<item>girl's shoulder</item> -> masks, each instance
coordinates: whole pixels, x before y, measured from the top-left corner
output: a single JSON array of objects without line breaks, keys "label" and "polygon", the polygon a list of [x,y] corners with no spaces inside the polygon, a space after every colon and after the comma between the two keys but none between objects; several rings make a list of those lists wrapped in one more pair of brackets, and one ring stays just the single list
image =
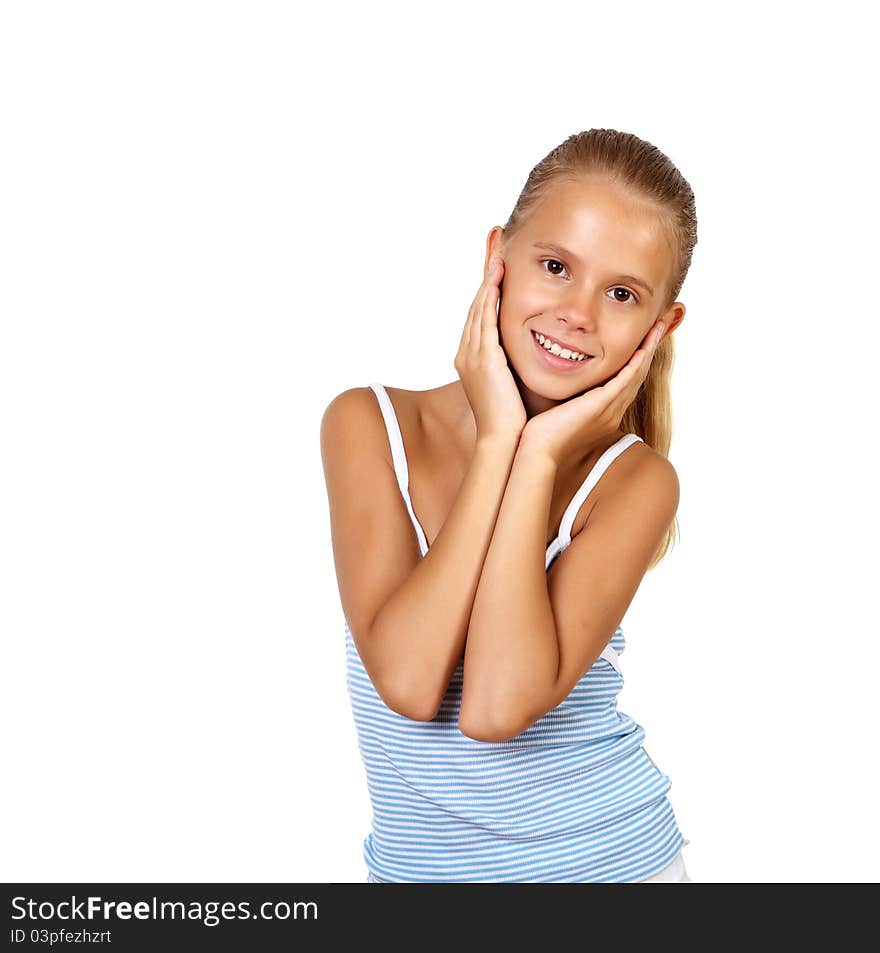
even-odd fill
[{"label": "girl's shoulder", "polygon": [[598,499],[606,501],[605,506],[615,499],[623,499],[634,493],[656,500],[658,504],[671,505],[674,511],[677,507],[680,491],[678,476],[674,466],[668,458],[643,440],[637,440],[616,456],[600,484],[602,484]]},{"label": "girl's shoulder", "polygon": [[[378,395],[370,385],[351,387],[337,395],[325,409],[322,421],[322,431],[330,433],[334,439],[348,446],[369,444],[382,449],[390,464],[392,459],[387,433],[387,426]],[[442,428],[445,408],[444,401],[435,395],[439,389],[416,391],[383,384],[382,388],[389,400],[408,455],[416,453],[425,440]]]},{"label": "girl's shoulder", "polygon": [[668,482],[673,478],[677,479],[676,471],[671,461],[663,454],[654,448],[643,439],[635,441],[615,458],[617,479],[607,482],[617,486],[625,485],[633,479],[644,480],[656,479],[662,482]]}]

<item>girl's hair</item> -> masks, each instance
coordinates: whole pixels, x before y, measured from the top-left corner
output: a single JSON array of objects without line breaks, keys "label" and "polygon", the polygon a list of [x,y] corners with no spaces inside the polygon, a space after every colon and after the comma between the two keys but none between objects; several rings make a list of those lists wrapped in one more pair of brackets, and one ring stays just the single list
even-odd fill
[{"label": "girl's hair", "polygon": [[[690,186],[670,159],[652,144],[629,133],[603,128],[575,133],[556,147],[533,168],[504,228],[505,239],[517,230],[556,181],[578,181],[598,176],[654,205],[673,253],[673,266],[659,313],[663,313],[676,301],[690,266],[693,250],[697,242],[697,225],[694,194]],[[624,413],[621,423],[623,431],[636,433],[652,448],[668,457],[672,434],[672,415],[670,385],[674,356],[673,335],[667,335],[654,354],[649,372],[636,397]],[[677,533],[678,523],[675,517],[648,568],[654,568],[668,552]]]}]

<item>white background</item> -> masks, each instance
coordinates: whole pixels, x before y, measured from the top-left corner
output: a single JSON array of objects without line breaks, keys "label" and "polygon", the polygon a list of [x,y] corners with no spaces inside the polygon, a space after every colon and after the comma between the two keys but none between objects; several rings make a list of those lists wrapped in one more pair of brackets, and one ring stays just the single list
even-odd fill
[{"label": "white background", "polygon": [[454,381],[454,352],[481,274],[487,231],[505,221],[532,166],[568,135],[594,126],[628,130],[655,144],[676,163],[696,193],[700,240],[681,297],[688,311],[676,334],[674,462],[681,482],[680,544],[644,581],[624,620],[626,684],[618,706],[646,727],[646,750],[667,775],[694,882],[876,881],[878,687],[876,397],[878,329],[875,57],[864,4],[741,3],[723,11],[710,4],[475,3],[429,8],[408,3],[6,3],[0,13],[2,342],[0,356],[4,827],[0,873],[5,881],[362,882],[367,878],[361,852],[371,813],[344,679],[344,641],[319,446],[320,415],[336,393],[374,381],[419,390]]}]

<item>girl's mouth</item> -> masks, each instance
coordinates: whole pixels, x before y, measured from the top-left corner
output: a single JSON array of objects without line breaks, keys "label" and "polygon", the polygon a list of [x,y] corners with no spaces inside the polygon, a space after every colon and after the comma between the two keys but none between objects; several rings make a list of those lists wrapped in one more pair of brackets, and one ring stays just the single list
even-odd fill
[{"label": "girl's mouth", "polygon": [[530,330],[530,334],[535,348],[540,352],[539,356],[546,364],[555,369],[563,371],[573,371],[584,366],[594,359],[590,356],[586,356],[581,360],[558,356],[549,351],[539,342],[535,332]]}]

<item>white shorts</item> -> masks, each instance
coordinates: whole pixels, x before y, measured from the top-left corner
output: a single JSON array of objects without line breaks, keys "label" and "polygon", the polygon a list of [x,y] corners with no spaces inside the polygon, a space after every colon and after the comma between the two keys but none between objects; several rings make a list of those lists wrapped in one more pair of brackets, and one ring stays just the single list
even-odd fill
[{"label": "white shorts", "polygon": [[657,873],[646,879],[638,882],[645,883],[688,883],[692,882],[687,873],[681,851],[680,851],[667,866],[662,869]]}]

